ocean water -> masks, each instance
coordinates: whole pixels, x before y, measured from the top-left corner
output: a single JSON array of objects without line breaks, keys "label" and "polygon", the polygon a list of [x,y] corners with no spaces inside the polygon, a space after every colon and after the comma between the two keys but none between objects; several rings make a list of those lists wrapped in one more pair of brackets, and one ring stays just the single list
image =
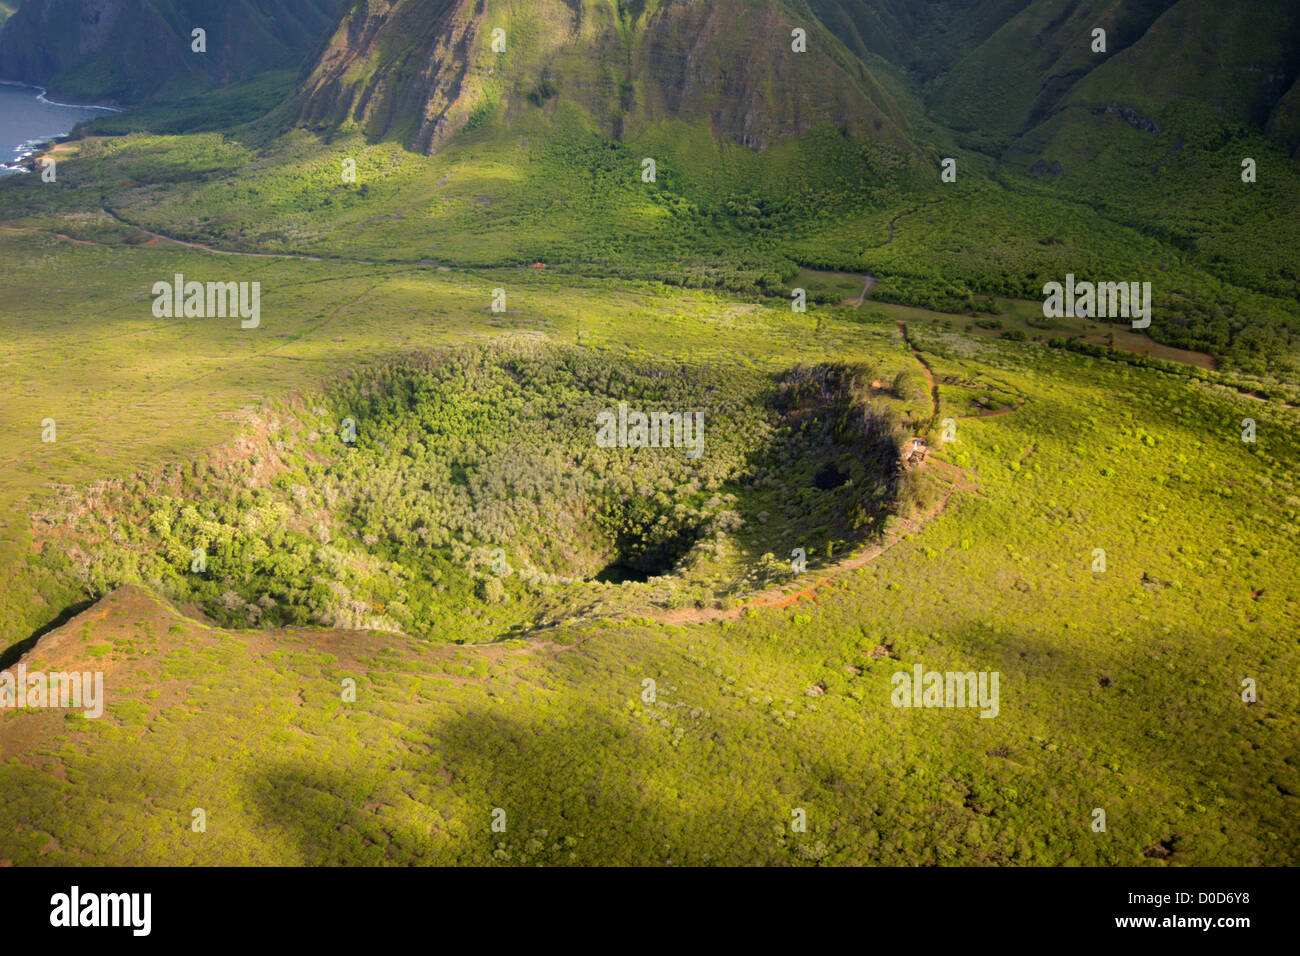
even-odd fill
[{"label": "ocean water", "polygon": [[0,84],[0,175],[23,171],[13,165],[32,153],[35,146],[50,139],[67,134],[76,123],[97,116],[102,116],[110,108],[69,105],[54,102],[46,97],[41,89],[18,85]]}]

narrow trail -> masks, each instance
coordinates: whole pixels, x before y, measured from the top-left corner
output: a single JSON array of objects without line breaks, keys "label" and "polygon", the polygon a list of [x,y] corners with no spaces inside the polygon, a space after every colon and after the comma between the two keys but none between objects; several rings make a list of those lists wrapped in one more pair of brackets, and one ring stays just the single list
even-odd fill
[{"label": "narrow trail", "polygon": [[900,219],[918,212],[925,208],[926,206],[935,204],[937,200],[922,204],[912,209],[897,214],[890,222],[888,236],[885,245],[891,244],[894,241],[896,225]]},{"label": "narrow trail", "polygon": [[877,283],[878,280],[873,276],[868,274],[864,276],[864,286],[862,291],[856,300],[848,299],[844,300],[840,305],[850,305],[856,308],[860,308],[863,304],[867,296]]},{"label": "narrow trail", "polygon": [[[920,364],[929,386],[932,399],[934,420],[938,420],[941,413],[938,385],[931,368],[922,353],[909,336],[905,322],[899,320],[898,326],[906,343]],[[952,416],[958,420],[986,419],[1004,416],[1023,408],[1028,399],[1021,397],[1016,405],[979,413]]]},{"label": "narrow trail", "polygon": [[[88,240],[77,239],[62,233],[54,232],[53,235],[60,239],[76,244],[100,247],[105,246],[105,244]],[[4,225],[0,225],[0,230],[24,234],[51,234],[39,229],[19,227]]]},{"label": "narrow trail", "polygon": [[[102,203],[100,209],[117,222],[145,233],[152,237],[146,245],[150,245],[159,240],[216,255],[222,255],[264,258],[295,259],[304,261],[321,262],[323,258],[297,253],[280,253],[250,252],[218,249],[204,244],[185,240],[150,230],[126,219]],[[344,261],[373,265],[379,263],[363,260],[349,260]]]},{"label": "narrow trail", "polygon": [[921,352],[913,342],[909,336],[906,323],[900,320],[897,324],[904,341],[920,364],[928,384],[933,406],[933,420],[937,421],[940,415],[940,400],[937,382],[929,365]]},{"label": "narrow trail", "polygon": [[1025,398],[1021,398],[1016,405],[1004,407],[999,409],[967,415],[955,416],[958,420],[986,419],[999,417],[1010,414],[1024,407],[1027,401]]}]

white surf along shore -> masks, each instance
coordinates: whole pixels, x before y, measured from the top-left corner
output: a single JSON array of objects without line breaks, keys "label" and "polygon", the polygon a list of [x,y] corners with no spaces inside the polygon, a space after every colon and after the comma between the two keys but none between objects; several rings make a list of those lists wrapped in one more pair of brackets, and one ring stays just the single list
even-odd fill
[{"label": "white surf along shore", "polygon": [[[46,88],[16,81],[0,80],[0,98],[6,98],[28,91],[35,94],[30,101],[41,105],[41,110],[28,110],[19,115],[15,109],[6,110],[7,116],[0,120],[0,130],[10,142],[11,155],[7,160],[0,158],[0,175],[31,172],[26,162],[50,145],[64,138],[77,123],[90,117],[84,115],[59,116],[56,111],[69,110],[84,114],[90,111],[109,112],[124,112],[121,108],[103,105],[63,103],[49,98]],[[9,144],[0,139],[0,151]]]}]

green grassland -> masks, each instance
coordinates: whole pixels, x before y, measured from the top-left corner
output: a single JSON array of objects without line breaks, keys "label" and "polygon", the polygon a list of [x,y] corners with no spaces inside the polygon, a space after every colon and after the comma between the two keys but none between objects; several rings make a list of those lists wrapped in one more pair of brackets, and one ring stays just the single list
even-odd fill
[{"label": "green grassland", "polygon": [[[15,464],[3,470],[10,608],[31,580],[51,588],[49,617],[70,599],[55,578],[25,577],[33,533],[22,517],[50,498],[52,482],[76,486],[198,460],[257,428],[250,417],[357,366],[360,358],[522,336],[651,360],[777,372],[799,363],[869,361],[885,376],[919,368],[897,329],[900,316],[939,383],[940,417],[956,420],[956,439],[937,454],[972,477],[939,516],[861,569],[840,575],[812,601],[680,626],[648,609],[548,629],[524,640],[447,650],[439,641],[371,632],[230,630],[128,588],[27,661],[105,667],[111,707],[99,722],[28,710],[0,717],[5,753],[0,857],[17,862],[380,863],[1088,863],[1291,864],[1296,861],[1294,744],[1298,727],[1293,546],[1300,504],[1294,478],[1300,441],[1293,411],[1208,380],[943,327],[954,318],[880,303],[791,314],[789,306],[659,285],[510,270],[510,313],[490,313],[491,291],[502,274],[215,256],[187,248],[114,242],[106,226],[101,245],[80,245],[39,232],[6,232],[7,373],[19,376],[3,415]],[[260,278],[266,288],[259,330],[220,320],[153,320],[148,286],[172,273]],[[994,669],[1002,674],[1001,714],[893,709],[889,675],[919,662],[932,669]],[[59,441],[39,442],[40,418],[60,419]],[[1241,702],[1241,678],[1257,680],[1260,702]],[[1258,443],[1240,441],[1242,418],[1259,422]],[[790,832],[792,809],[808,811],[808,833]],[[1014,412],[984,419],[981,395]],[[1108,832],[1091,831],[1093,808],[1107,810]],[[507,810],[506,834],[489,830],[496,807]],[[207,832],[189,829],[194,807],[207,811]],[[347,676],[358,682],[356,703],[339,698]],[[659,686],[656,704],[641,700],[645,677]],[[57,278],[72,270],[87,279],[74,291]],[[1094,548],[1107,550],[1107,571],[1092,571]]]},{"label": "green grassland", "polygon": [[[1226,370],[1271,380],[1294,379],[1300,364],[1300,317],[1294,256],[1300,177],[1284,152],[1245,132],[1198,142],[1183,130],[1152,137],[1113,119],[1102,153],[1088,147],[1099,121],[1088,113],[1061,123],[1041,147],[1066,159],[1062,176],[1042,176],[960,150],[957,183],[937,183],[938,152],[931,168],[897,146],[851,141],[828,125],[757,154],[677,121],[655,125],[634,142],[610,142],[578,109],[561,105],[471,127],[435,156],[414,155],[395,143],[343,132],[327,141],[302,130],[278,136],[274,116],[224,132],[136,133],[73,143],[59,190],[28,181],[0,191],[0,210],[9,221],[60,222],[60,232],[86,240],[119,223],[220,248],[346,260],[498,269],[539,262],[567,272],[788,297],[803,269],[873,275],[875,299],[954,313],[997,312],[999,299],[1041,299],[1043,283],[1065,277],[1152,282],[1155,312],[1151,337],[1165,346],[1211,353]],[[103,121],[105,131],[203,129],[205,112],[192,105],[153,120],[129,114]],[[1240,182],[1241,155],[1258,159],[1260,182]],[[210,115],[220,117],[247,97],[214,100]],[[657,182],[641,182],[641,161],[657,160]],[[355,162],[356,182],[344,181],[345,164]]]},{"label": "green grassland", "polygon": [[[346,108],[414,75],[407,6],[333,101],[327,75],[274,73],[100,120],[60,147],[57,184],[19,175],[0,183],[0,435],[0,644],[5,664],[104,670],[109,708],[101,721],[53,710],[0,711],[0,864],[945,864],[1294,865],[1299,861],[1300,589],[1295,581],[1300,452],[1300,172],[1259,130],[1134,88],[1130,44],[1178,35],[1162,3],[1082,4],[1075,18],[1120,12],[1115,55],[1079,80],[1027,116],[1037,76],[1027,63],[993,96],[988,80],[1053,6],[1040,3],[990,38],[979,23],[999,0],[953,6],[951,34],[892,0],[880,32],[845,36],[816,82],[827,99],[850,96],[863,130],[824,121],[787,137],[776,115],[759,116],[766,149],[742,146],[717,99],[660,109],[655,46],[636,38],[656,11],[689,18],[686,5],[583,2],[579,46],[502,0],[513,44],[493,73],[475,53],[457,134],[427,156],[426,117]],[[620,401],[707,410],[704,459],[593,448],[591,415]],[[1118,322],[1042,317],[1042,285],[1066,276],[1153,283],[1151,337]],[[894,708],[891,675],[914,667],[1001,674],[1000,713]],[[260,282],[261,321],[155,317],[150,289],[179,273],[189,280]],[[1147,131],[1100,103],[1118,89],[1160,123]],[[777,60],[754,68],[784,107],[795,67]],[[825,22],[864,22],[861,3],[816,0]],[[740,40],[700,24],[702,57],[723,57]],[[900,471],[898,455],[913,435],[929,440],[930,460]],[[989,41],[950,75],[933,51]],[[842,84],[849,48],[871,62]],[[957,182],[939,182],[940,159],[958,158]],[[1240,181],[1242,156],[1258,159],[1259,182]]]},{"label": "green grassland", "polygon": [[[27,519],[51,486],[128,477],[159,461],[184,461],[233,437],[246,416],[263,403],[338,377],[354,367],[423,348],[480,342],[493,337],[544,336],[561,343],[626,350],[629,355],[738,365],[772,372],[835,354],[841,362],[872,358],[888,333],[844,322],[818,330],[817,316],[791,317],[788,308],[644,282],[611,282],[513,268],[486,274],[441,271],[431,266],[386,266],[211,255],[164,243],[140,244],[122,226],[103,222],[84,232],[102,244],[77,243],[18,226],[0,230],[7,268],[0,306],[13,321],[2,356],[8,389],[3,412],[6,433],[15,437],[5,457],[3,492],[5,562],[21,562],[31,542]],[[263,283],[262,326],[245,331],[235,322],[154,319],[149,292],[154,282],[179,272],[201,281],[236,276]],[[47,582],[29,585],[25,579],[4,590],[4,630],[13,642],[55,618],[76,596]],[[508,290],[506,313],[491,312],[492,292],[502,285]],[[906,360],[901,354],[884,359],[881,374],[892,379]],[[53,417],[58,441],[41,443],[41,422]],[[70,271],[86,277],[73,288],[61,279]]]}]

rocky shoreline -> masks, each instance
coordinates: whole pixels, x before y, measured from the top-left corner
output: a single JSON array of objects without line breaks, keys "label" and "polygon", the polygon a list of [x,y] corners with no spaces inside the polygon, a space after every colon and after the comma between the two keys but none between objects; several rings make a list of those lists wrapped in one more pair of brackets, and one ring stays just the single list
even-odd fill
[{"label": "rocky shoreline", "polygon": [[[58,144],[68,141],[82,119],[68,133],[50,137],[26,140],[14,146],[13,159],[8,162],[0,162],[0,176],[36,171],[39,160]],[[121,108],[107,105],[67,103],[51,99],[47,88],[17,81],[0,80],[0,85],[27,90],[36,91],[35,99],[50,106],[86,110],[98,110],[108,112],[122,112]]]}]

